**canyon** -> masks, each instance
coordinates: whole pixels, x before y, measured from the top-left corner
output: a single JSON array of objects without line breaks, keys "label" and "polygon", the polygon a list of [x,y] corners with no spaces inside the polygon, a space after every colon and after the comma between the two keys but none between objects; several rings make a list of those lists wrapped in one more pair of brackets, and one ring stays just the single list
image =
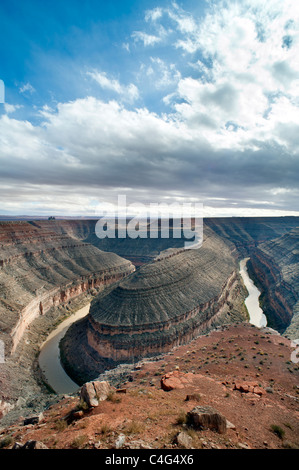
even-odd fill
[{"label": "canyon", "polygon": [[123,363],[135,362],[144,357],[153,357],[171,351],[218,327],[249,321],[244,302],[247,292],[239,273],[239,260],[248,257],[248,272],[262,293],[260,300],[269,325],[291,340],[299,336],[298,305],[298,217],[260,218],[204,219],[204,245],[198,250],[183,250],[183,239],[99,239],[95,234],[96,220],[47,220],[0,222],[0,338],[5,348],[5,363],[0,364],[0,411],[6,419],[13,419],[30,408],[40,410],[54,398],[39,367],[37,359],[41,345],[57,324],[91,301],[90,314],[71,326],[61,343],[62,363],[69,374],[79,384]]},{"label": "canyon", "polygon": [[189,342],[203,332],[220,324],[248,320],[244,302],[246,292],[240,281],[237,262],[230,249],[212,230],[206,227],[203,244],[199,250],[173,250],[170,255],[155,260],[141,267],[134,273],[122,281],[115,287],[98,296],[91,304],[89,315],[84,319],[72,325],[61,343],[61,356],[66,371],[79,383],[83,383],[94,378],[105,370],[122,363],[137,361],[146,356],[152,356],[170,351],[173,347]]}]

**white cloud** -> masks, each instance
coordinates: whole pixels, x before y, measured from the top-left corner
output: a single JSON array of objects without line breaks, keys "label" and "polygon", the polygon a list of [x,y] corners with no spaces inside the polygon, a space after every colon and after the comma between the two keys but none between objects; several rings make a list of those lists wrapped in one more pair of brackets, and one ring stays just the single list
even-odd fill
[{"label": "white cloud", "polygon": [[94,71],[86,73],[92,78],[104,89],[112,91],[122,96],[125,101],[132,102],[139,98],[139,93],[138,89],[135,84],[130,84],[126,86],[120,84],[119,80],[108,78],[106,73],[102,72]]},{"label": "white cloud", "polygon": [[[0,118],[0,159],[4,170],[0,176],[4,181],[12,181],[12,185],[26,184],[26,195],[35,187],[38,196],[41,187],[47,187],[46,195],[51,203],[50,188],[64,188],[62,194],[75,187],[82,192],[77,198],[78,204],[86,204],[94,191],[102,190],[101,196],[114,188],[131,190],[134,195],[170,197],[184,194],[207,201],[208,211],[212,202],[219,205],[219,216],[225,204],[236,207],[234,214],[255,215],[254,206],[259,206],[259,213],[270,215],[291,207],[298,209],[299,135],[299,7],[294,2],[277,0],[245,0],[240,2],[220,1],[200,20],[175,4],[167,9],[159,7],[146,13],[145,24],[151,31],[135,31],[131,37],[151,48],[151,57],[142,58],[143,67],[136,65],[150,83],[152,88],[163,90],[165,103],[174,106],[170,115],[151,112],[146,108],[130,110],[124,105],[125,101],[132,103],[139,97],[139,90],[133,83],[125,84],[103,72],[95,70],[88,72],[88,76],[95,80],[103,90],[114,93],[112,102],[89,97],[59,104],[55,110],[45,105],[41,111],[44,123],[34,126],[28,122],[15,120],[6,114]],[[152,50],[165,39],[172,42],[170,54],[156,56]],[[169,35],[169,21],[175,27],[175,34]],[[14,112],[9,106],[5,112]]]},{"label": "white cloud", "polygon": [[19,88],[20,93],[22,93],[22,94],[27,92],[31,94],[35,92],[36,91],[34,87],[29,83],[27,83],[25,84]]},{"label": "white cloud", "polygon": [[162,38],[158,36],[150,34],[140,31],[135,31],[132,34],[132,38],[133,36],[134,40],[143,42],[144,46],[152,46],[160,42],[161,42]]},{"label": "white cloud", "polygon": [[160,88],[167,87],[178,82],[181,77],[180,72],[176,68],[175,64],[170,63],[170,64],[158,57],[150,57],[151,64],[147,70],[147,75],[154,76],[153,82],[156,88]]},{"label": "white cloud", "polygon": [[126,50],[128,52],[130,52],[130,44],[128,43],[123,43],[122,46],[122,48]]},{"label": "white cloud", "polygon": [[4,107],[6,114],[10,114],[15,112],[18,109],[22,108],[22,105],[13,105],[8,103],[4,103]]},{"label": "white cloud", "polygon": [[152,10],[147,10],[145,14],[145,20],[148,21],[157,21],[157,19],[161,18],[163,13],[163,9],[159,7],[156,8]]}]

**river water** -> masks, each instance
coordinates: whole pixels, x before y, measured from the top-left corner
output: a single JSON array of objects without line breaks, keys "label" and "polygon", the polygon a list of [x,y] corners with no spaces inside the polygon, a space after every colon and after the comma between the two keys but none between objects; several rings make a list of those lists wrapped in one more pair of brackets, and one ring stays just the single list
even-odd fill
[{"label": "river water", "polygon": [[259,300],[260,292],[254,284],[248,274],[247,267],[247,262],[250,258],[246,258],[240,261],[240,273],[242,277],[249,294],[245,301],[246,306],[250,317],[250,323],[258,327],[265,327],[267,324],[267,319],[259,305]]},{"label": "river water", "polygon": [[82,318],[88,314],[90,306],[89,304],[82,308],[62,322],[48,337],[46,341],[42,344],[39,359],[39,364],[44,374],[46,381],[56,393],[61,394],[74,393],[80,388],[66,373],[61,365],[60,358],[59,343],[72,323]]}]

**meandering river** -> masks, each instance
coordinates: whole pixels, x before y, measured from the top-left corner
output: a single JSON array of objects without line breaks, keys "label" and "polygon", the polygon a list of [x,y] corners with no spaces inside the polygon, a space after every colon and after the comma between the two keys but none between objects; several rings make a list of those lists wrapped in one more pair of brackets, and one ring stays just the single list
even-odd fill
[{"label": "meandering river", "polygon": [[61,394],[74,393],[80,388],[66,373],[61,364],[60,359],[59,343],[65,334],[71,324],[87,315],[89,311],[90,303],[66,319],[49,335],[46,341],[42,344],[39,359],[39,364],[42,371],[47,382],[57,394]]},{"label": "meandering river", "polygon": [[[61,394],[74,393],[80,388],[66,373],[61,364],[60,359],[59,343],[65,334],[71,324],[87,315],[91,304],[89,304],[79,310],[64,321],[48,336],[47,340],[43,343],[39,357],[39,364],[43,372],[45,378],[47,382],[57,394]],[[267,319],[259,305],[259,300],[260,292],[249,277],[246,264],[249,258],[246,258],[240,261],[240,273],[242,277],[249,294],[245,301],[246,306],[250,316],[250,322],[258,327],[263,327],[267,325]]]},{"label": "meandering river", "polygon": [[258,327],[265,327],[267,324],[267,319],[259,305],[259,300],[260,292],[254,284],[251,278],[249,277],[247,269],[247,262],[250,258],[246,258],[240,261],[240,273],[242,277],[249,294],[245,301],[246,306],[250,317],[250,323],[251,323]]}]

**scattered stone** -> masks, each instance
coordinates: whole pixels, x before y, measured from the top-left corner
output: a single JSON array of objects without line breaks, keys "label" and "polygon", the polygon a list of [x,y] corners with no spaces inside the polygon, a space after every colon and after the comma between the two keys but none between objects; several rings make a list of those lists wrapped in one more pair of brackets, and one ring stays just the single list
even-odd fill
[{"label": "scattered stone", "polygon": [[81,419],[84,415],[84,412],[81,410],[72,410],[63,418],[67,423],[68,425],[72,423],[73,421]]},{"label": "scattered stone", "polygon": [[85,383],[81,388],[80,395],[80,399],[84,400],[90,408],[98,406],[100,401],[106,400],[108,396],[112,389],[108,381],[93,381]]},{"label": "scattered stone", "polygon": [[192,438],[185,432],[180,432],[175,436],[174,441],[174,443],[178,445],[178,447],[184,448],[186,449],[190,449],[192,445]]},{"label": "scattered stone", "polygon": [[200,395],[198,394],[190,394],[186,395],[185,401],[200,401]]},{"label": "scattered stone", "polygon": [[227,428],[227,423],[226,419],[223,415],[213,408],[209,406],[198,406],[194,408],[194,409],[187,413],[188,421],[196,427],[201,427],[205,428],[214,429],[220,433],[225,433]]},{"label": "scattered stone", "polygon": [[238,447],[242,449],[250,449],[249,445],[245,443],[238,443]]},{"label": "scattered stone", "polygon": [[142,440],[134,440],[136,441],[131,441],[130,443],[125,445],[124,448],[129,449],[152,449],[152,447],[144,441]]},{"label": "scattered stone", "polygon": [[179,371],[179,370],[175,370],[173,371],[168,373],[161,377],[161,388],[165,391],[170,391],[176,389],[182,389],[191,384],[193,380],[193,374],[191,373],[185,373]]},{"label": "scattered stone", "polygon": [[226,425],[227,429],[231,429],[235,430],[236,428],[236,426],[232,423],[230,421],[226,420]]},{"label": "scattered stone", "polygon": [[236,382],[233,389],[239,391],[243,394],[253,394],[251,398],[256,398],[256,396],[260,397],[265,394],[266,394],[266,391],[258,385],[258,383],[254,381],[250,381],[246,382]]},{"label": "scattered stone", "polygon": [[23,448],[23,445],[21,443],[17,442],[15,442],[12,448],[13,449],[19,449]]},{"label": "scattered stone", "polygon": [[39,424],[43,419],[44,418],[43,413],[41,413],[37,416],[34,416],[29,418],[25,418],[23,424],[24,426],[31,425]]},{"label": "scattered stone", "polygon": [[127,389],[125,388],[121,388],[123,389],[116,389],[116,393],[121,393],[126,394],[127,393]]},{"label": "scattered stone", "polygon": [[118,449],[122,448],[125,443],[126,438],[124,434],[120,434],[117,439],[115,443],[115,448]]},{"label": "scattered stone", "polygon": [[48,449],[48,447],[46,445],[39,441],[31,440],[29,440],[20,448],[25,449]]}]

